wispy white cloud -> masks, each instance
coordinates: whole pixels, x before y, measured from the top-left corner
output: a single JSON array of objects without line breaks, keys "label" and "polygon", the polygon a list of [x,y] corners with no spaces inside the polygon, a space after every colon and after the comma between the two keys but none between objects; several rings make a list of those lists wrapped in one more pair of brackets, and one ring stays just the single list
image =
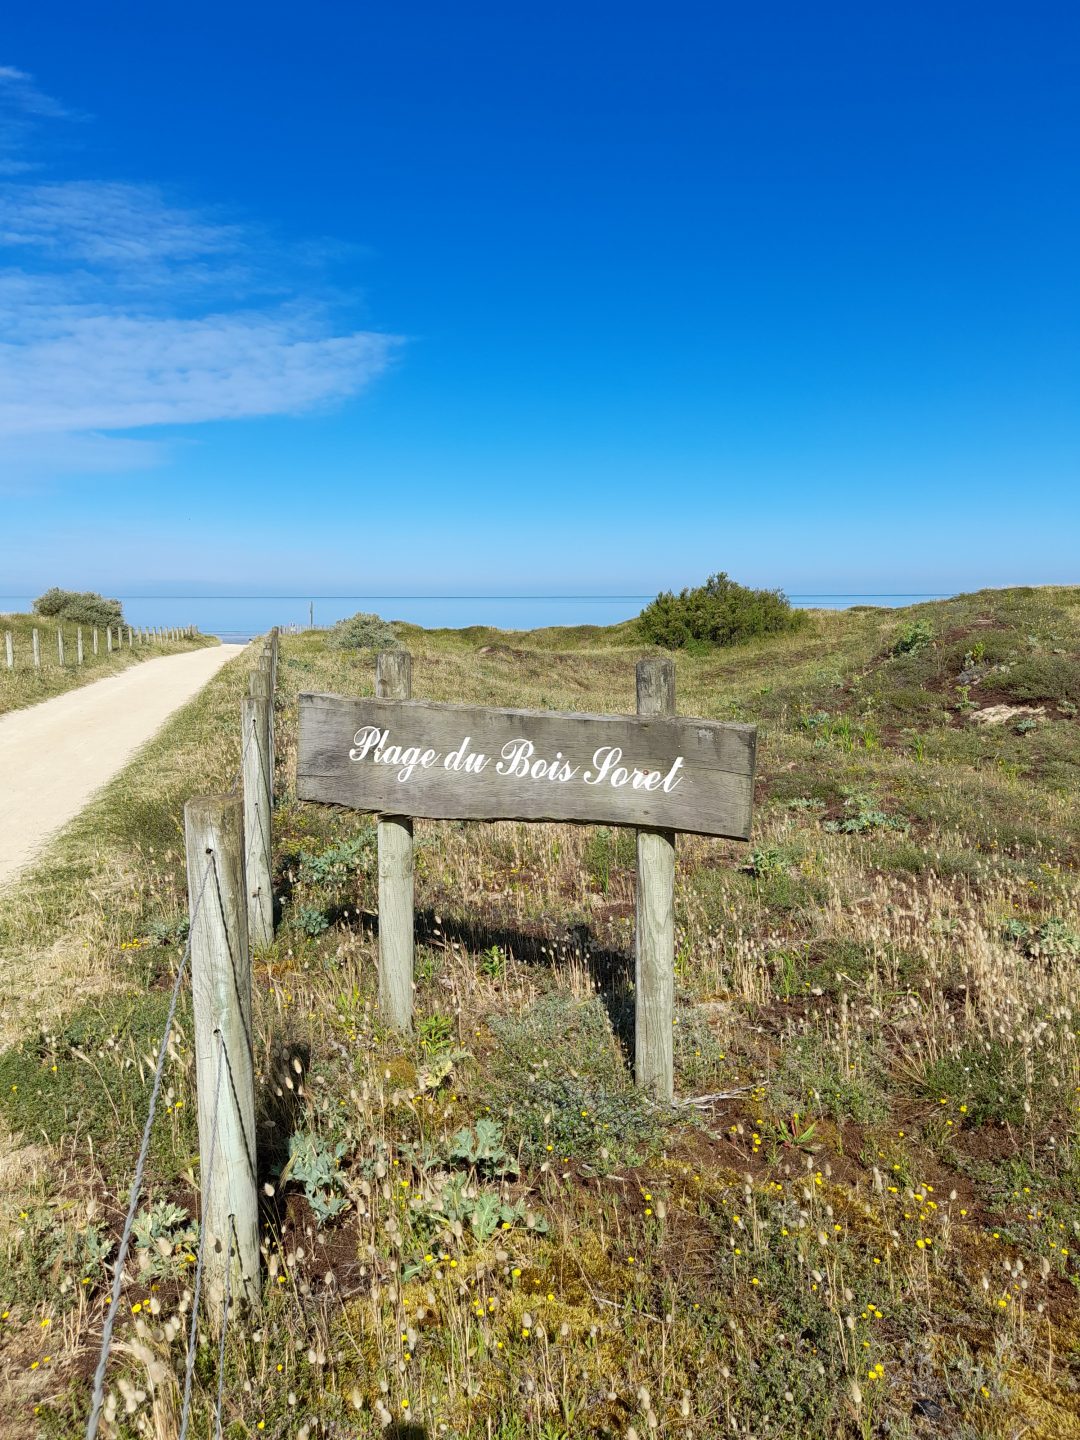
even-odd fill
[{"label": "wispy white cloud", "polygon": [[38,88],[32,76],[16,67],[0,65],[0,93],[8,107],[14,111],[45,118],[75,118],[75,113]]},{"label": "wispy white cloud", "polygon": [[32,185],[13,184],[0,191],[0,245],[25,248],[55,257],[115,267],[135,266],[140,274],[150,266],[220,257],[243,249],[245,237],[239,226],[208,222],[193,211],[169,204],[155,187],[109,182],[71,181]]},{"label": "wispy white cloud", "polygon": [[396,345],[394,338],[367,331],[335,336],[315,315],[296,309],[218,313],[192,318],[131,313],[87,304],[32,304],[8,319],[0,298],[0,333],[16,334],[13,342],[0,341],[0,441],[16,436],[131,429],[301,412],[353,394],[386,366]]},{"label": "wispy white cloud", "polygon": [[[155,186],[80,179],[39,183],[13,178],[0,183],[0,458],[9,487],[32,473],[85,473],[157,463],[165,446],[127,431],[311,411],[354,395],[387,366],[402,343],[397,337],[334,323],[342,305],[340,289],[333,309],[310,290],[317,272],[308,258],[294,277],[286,258],[253,229],[174,201]],[[20,71],[0,66],[0,99],[15,100],[23,113],[55,119],[65,112]]]},{"label": "wispy white cloud", "polygon": [[83,118],[40,90],[31,75],[13,66],[0,65],[0,175],[22,174],[36,167],[28,151],[29,141],[40,122],[65,119],[74,120]]}]

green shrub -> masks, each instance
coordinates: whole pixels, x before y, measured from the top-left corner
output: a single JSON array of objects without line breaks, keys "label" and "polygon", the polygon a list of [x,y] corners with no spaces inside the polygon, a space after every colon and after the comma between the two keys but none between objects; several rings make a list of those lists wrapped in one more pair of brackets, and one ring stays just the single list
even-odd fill
[{"label": "green shrub", "polygon": [[53,587],[32,602],[34,613],[39,616],[94,626],[106,627],[123,623],[122,603],[116,599],[107,599],[95,592],[75,592]]},{"label": "green shrub", "polygon": [[999,682],[1001,691],[1013,700],[1025,702],[1037,701],[1080,702],[1080,662],[1067,656],[1049,655],[1028,658],[1013,664]]},{"label": "green shrub", "polygon": [[399,648],[400,644],[393,626],[374,613],[359,612],[337,622],[329,632],[328,644],[335,648],[372,651]]},{"label": "green shrub", "polygon": [[703,586],[682,590],[678,596],[664,591],[640,613],[639,626],[643,638],[652,643],[674,649],[696,644],[731,645],[756,638],[795,631],[806,622],[804,613],[793,608],[780,590],[757,590],[739,585],[722,572],[708,578]]},{"label": "green shrub", "polygon": [[920,619],[911,622],[902,629],[890,648],[890,655],[895,656],[918,653],[932,644],[934,637],[934,627],[928,620]]}]

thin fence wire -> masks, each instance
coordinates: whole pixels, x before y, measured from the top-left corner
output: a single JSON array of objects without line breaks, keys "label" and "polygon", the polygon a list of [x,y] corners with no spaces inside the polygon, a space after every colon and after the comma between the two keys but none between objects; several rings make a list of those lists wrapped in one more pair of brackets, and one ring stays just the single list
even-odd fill
[{"label": "thin fence wire", "polygon": [[123,1285],[124,1272],[134,1223],[137,1211],[156,1109],[161,1090],[168,1047],[182,983],[187,972],[191,949],[194,923],[204,896],[212,862],[207,862],[191,913],[191,924],[174,983],[158,1055],[147,1115],[129,1197],[129,1202],[114,1270],[114,1279],[109,1309],[103,1326],[101,1348],[93,1382],[91,1407],[85,1440],[95,1440],[104,1398],[104,1377]]},{"label": "thin fence wire", "polygon": [[224,1070],[225,1053],[224,1036],[218,1031],[218,1060],[210,1144],[208,1158],[206,1183],[202,1199],[200,1232],[197,1249],[188,1345],[185,1364],[185,1379],[179,1435],[179,1440],[185,1440],[190,1418],[191,1395],[197,1340],[199,1307],[204,1267],[207,1227],[207,1214],[211,1200],[220,1111],[221,1083]]}]

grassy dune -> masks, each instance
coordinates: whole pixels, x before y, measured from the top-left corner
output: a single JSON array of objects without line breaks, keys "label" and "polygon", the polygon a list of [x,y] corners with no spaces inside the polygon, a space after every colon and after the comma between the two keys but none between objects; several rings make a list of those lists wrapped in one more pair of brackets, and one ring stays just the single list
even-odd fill
[{"label": "grassy dune", "polygon": [[[329,650],[317,632],[282,641],[276,869],[283,911],[276,944],[255,962],[267,1263],[263,1319],[229,1328],[224,1435],[456,1437],[460,1440],[656,1436],[1080,1436],[1080,1066],[1078,1062],[1080,589],[990,591],[906,610],[816,614],[797,636],[678,661],[678,710],[760,724],[758,807],[750,846],[682,837],[677,872],[677,1107],[658,1111],[634,1090],[626,1056],[632,1012],[633,843],[628,833],[566,826],[417,823],[417,1031],[407,1042],[385,1032],[375,1000],[375,832],[366,818],[294,800],[296,693],[308,689],[371,693],[372,659]],[[0,949],[6,965],[0,1110],[12,1140],[0,1170],[0,1428],[52,1437],[79,1434],[114,1245],[186,909],[179,810],[188,794],[231,784],[237,759],[241,664],[229,665],[65,834],[38,871],[0,904]],[[185,1009],[167,1067],[169,1091],[152,1150],[147,1216],[111,1370],[114,1435],[176,1435],[197,1174],[190,1020]],[[597,711],[634,709],[634,627],[526,632],[402,630],[413,653],[418,697]],[[207,1348],[197,1364],[194,1434],[210,1434],[217,1362]]]},{"label": "grassy dune", "polygon": [[[99,653],[95,655],[92,648],[92,627],[83,624],[84,658],[82,666],[77,664],[77,626],[71,622],[63,623],[29,614],[2,614],[0,618],[0,714],[35,703],[156,656],[180,653],[215,642],[204,636],[177,641],[153,641],[140,645],[137,640],[130,648],[127,643],[127,627],[124,628],[124,644],[111,652],[107,652],[104,626],[99,628]],[[7,669],[4,645],[4,632],[11,632],[14,651],[14,668]],[[34,667],[32,657],[32,633],[35,627],[39,632],[41,666]],[[63,630],[64,664],[59,664],[57,629]]]}]

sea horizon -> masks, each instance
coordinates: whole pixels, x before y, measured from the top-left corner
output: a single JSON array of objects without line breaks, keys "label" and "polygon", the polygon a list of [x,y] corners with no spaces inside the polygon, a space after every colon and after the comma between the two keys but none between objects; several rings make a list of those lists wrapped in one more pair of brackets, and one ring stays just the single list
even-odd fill
[{"label": "sea horizon", "polygon": [[[245,642],[275,626],[307,628],[324,628],[358,611],[372,611],[391,621],[402,621],[433,629],[484,626],[510,631],[584,624],[609,625],[634,617],[654,597],[650,594],[606,596],[410,596],[346,595],[305,598],[295,594],[286,596],[152,596],[144,594],[119,595],[126,621],[137,628],[195,626],[204,634],[216,636],[225,642]],[[789,593],[788,598],[796,608],[844,609],[862,605],[895,608],[946,598],[957,591],[926,593],[867,593],[853,592]],[[0,596],[0,614],[30,612],[34,595]]]}]

